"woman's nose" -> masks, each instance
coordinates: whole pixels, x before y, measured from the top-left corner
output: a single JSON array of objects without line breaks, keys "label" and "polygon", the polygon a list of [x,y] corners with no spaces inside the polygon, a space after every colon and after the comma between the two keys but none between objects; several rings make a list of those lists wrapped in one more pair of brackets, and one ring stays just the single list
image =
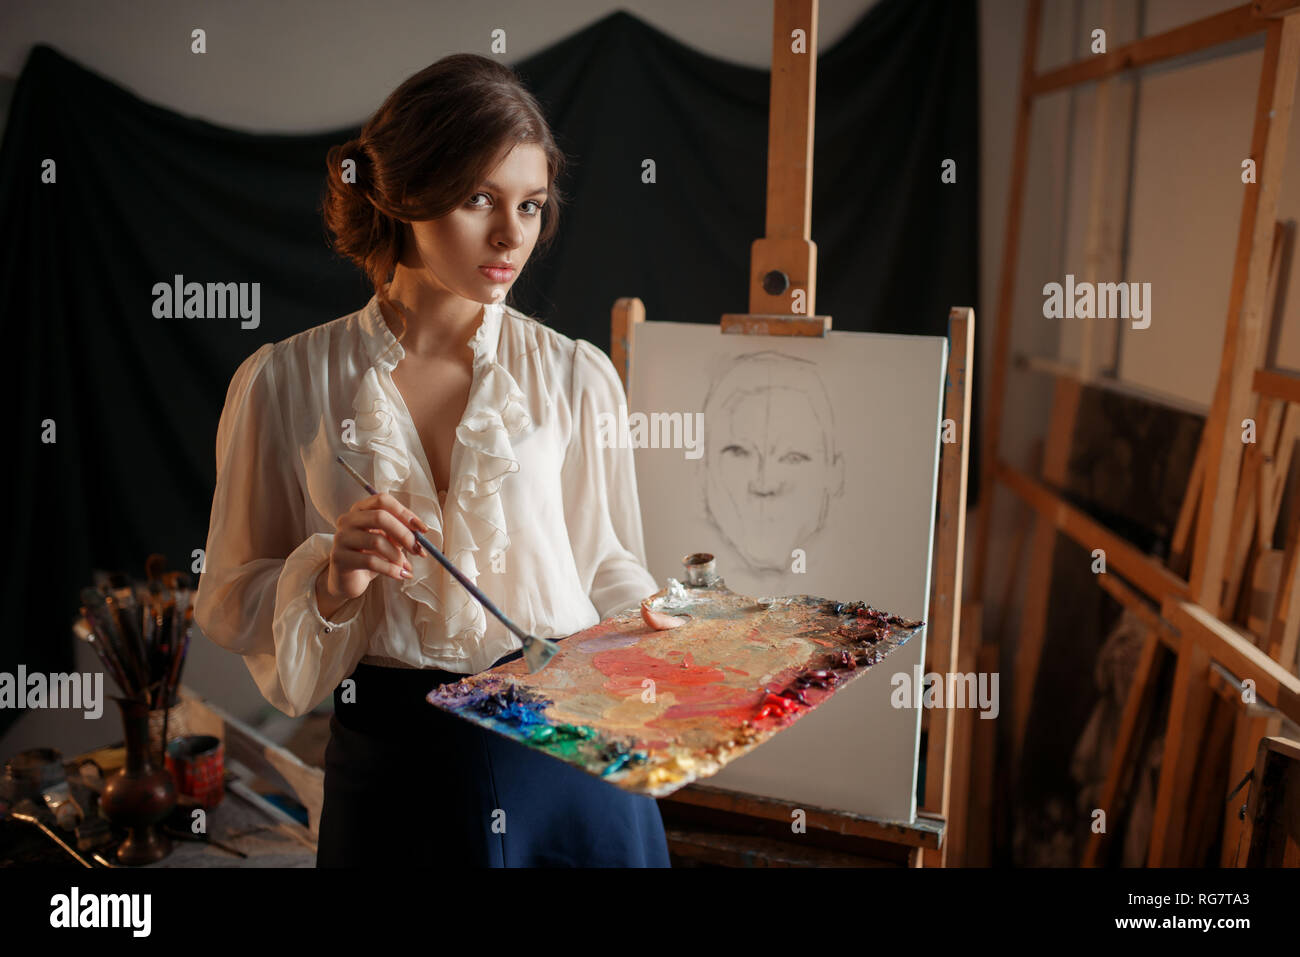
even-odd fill
[{"label": "woman's nose", "polygon": [[522,245],[524,238],[523,228],[517,217],[507,213],[505,221],[497,225],[493,237],[494,245],[512,249]]}]

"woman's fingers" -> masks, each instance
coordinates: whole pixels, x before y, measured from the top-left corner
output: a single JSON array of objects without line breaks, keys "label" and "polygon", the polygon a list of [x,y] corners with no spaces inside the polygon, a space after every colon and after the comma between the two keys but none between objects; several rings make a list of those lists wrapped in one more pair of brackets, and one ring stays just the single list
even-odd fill
[{"label": "woman's fingers", "polygon": [[397,516],[403,525],[409,528],[413,526],[423,533],[429,530],[427,525],[410,509],[400,503],[390,493],[381,493],[375,497],[378,505]]},{"label": "woman's fingers", "polygon": [[348,549],[335,554],[333,559],[339,567],[340,571],[345,572],[361,569],[374,573],[387,575],[400,581],[410,577],[410,573],[402,566],[394,564],[377,555]]},{"label": "woman's fingers", "polygon": [[421,556],[425,551],[419,544],[412,529],[427,531],[428,527],[414,512],[400,503],[390,493],[382,493],[359,501],[338,518],[336,536],[338,565],[349,570],[365,570],[403,580],[411,576],[411,567],[402,549]]},{"label": "woman's fingers", "polygon": [[[429,526],[410,509],[400,503],[389,493],[381,493],[356,502],[345,516],[364,511],[382,510],[394,516],[403,529],[403,533],[397,540],[405,544],[409,536],[411,544],[406,546],[414,551],[417,547],[411,528],[427,534]],[[339,522],[343,522],[344,516],[341,516]]]},{"label": "woman's fingers", "polygon": [[[336,534],[336,541],[340,542],[347,550],[359,553],[372,553],[379,558],[388,560],[384,563],[394,565],[399,572],[404,569],[408,571],[410,567],[397,545],[381,532],[352,527],[346,527]],[[403,577],[399,574],[395,577]]]},{"label": "woman's fingers", "polygon": [[414,536],[414,532],[400,521],[398,517],[388,510],[376,508],[377,509],[359,509],[349,513],[348,523],[354,527],[365,529],[375,529],[381,531],[399,547],[403,547],[414,554],[422,554],[423,550]]}]

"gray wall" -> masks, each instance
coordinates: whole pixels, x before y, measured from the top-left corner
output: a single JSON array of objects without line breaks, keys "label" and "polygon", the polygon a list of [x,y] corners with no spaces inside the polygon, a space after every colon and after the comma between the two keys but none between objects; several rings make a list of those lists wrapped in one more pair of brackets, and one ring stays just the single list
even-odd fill
[{"label": "gray wall", "polygon": [[[514,62],[553,44],[617,9],[625,9],[691,47],[734,62],[762,68],[770,64],[772,3],[747,0],[695,2],[652,0],[613,4],[599,0],[501,0],[492,4],[430,0],[293,0],[272,3],[256,0],[204,3],[151,0],[127,3],[98,0],[6,0],[0,10],[0,74],[17,75],[32,43],[44,42],[155,103],[226,126],[255,131],[302,132],[327,130],[362,121],[407,76],[445,55],[465,51],[490,55],[490,33],[498,27],[506,31],[505,61]],[[830,47],[873,5],[872,0],[820,0],[819,49]],[[201,57],[190,52],[192,29],[206,30],[208,51]]]}]

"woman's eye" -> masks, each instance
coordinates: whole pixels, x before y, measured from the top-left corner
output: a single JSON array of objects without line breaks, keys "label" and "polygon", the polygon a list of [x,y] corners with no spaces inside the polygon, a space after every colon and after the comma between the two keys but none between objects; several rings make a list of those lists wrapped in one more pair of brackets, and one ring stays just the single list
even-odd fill
[{"label": "woman's eye", "polygon": [[[490,204],[490,198],[487,193],[479,192],[472,195],[466,204],[472,208],[481,208]],[[539,214],[545,203],[532,200],[527,200],[521,206],[530,206],[535,208],[525,214],[534,217]],[[482,205],[473,201],[479,197],[482,197],[489,202]]]}]

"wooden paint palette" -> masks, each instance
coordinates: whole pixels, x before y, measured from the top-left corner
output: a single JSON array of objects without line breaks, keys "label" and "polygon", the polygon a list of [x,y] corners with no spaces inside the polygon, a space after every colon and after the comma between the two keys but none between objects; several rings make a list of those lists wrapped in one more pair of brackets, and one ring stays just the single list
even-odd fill
[{"label": "wooden paint palette", "polygon": [[653,596],[652,609],[691,618],[685,625],[661,632],[650,628],[636,611],[611,618],[560,641],[561,650],[542,671],[531,675],[521,659],[437,689],[427,696],[431,704],[573,765],[627,791],[663,797],[694,780],[708,777],[803,716],[920,632],[923,622],[902,620],[858,602],[844,603],[808,596],[757,599],[733,593],[718,579],[712,587],[690,587],[670,597],[666,589]]}]

